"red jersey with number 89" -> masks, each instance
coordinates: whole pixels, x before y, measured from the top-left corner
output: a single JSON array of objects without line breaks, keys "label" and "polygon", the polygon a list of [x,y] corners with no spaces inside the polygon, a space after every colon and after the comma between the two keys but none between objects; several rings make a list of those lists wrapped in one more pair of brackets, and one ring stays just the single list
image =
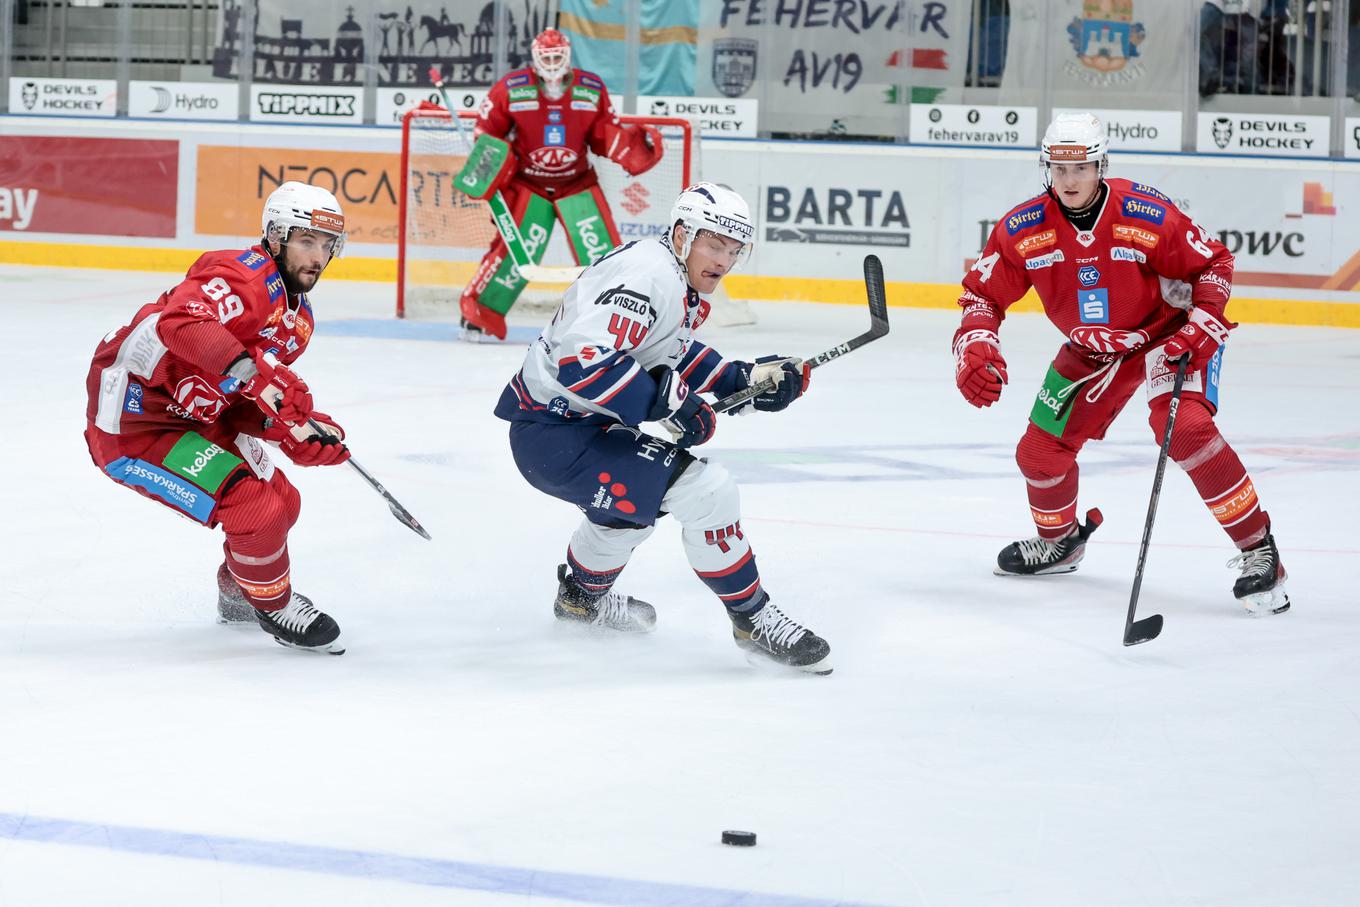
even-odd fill
[{"label": "red jersey with number 89", "polygon": [[963,330],[998,327],[1006,309],[1033,286],[1048,317],[1078,349],[1098,359],[1114,358],[1171,334],[1184,323],[1189,306],[1203,307],[1225,322],[1234,265],[1232,255],[1219,240],[1180,211],[1164,194],[1149,186],[1122,179],[1109,179],[1107,196],[1091,231],[1079,231],[1064,215],[1057,201],[1047,193],[1014,207],[994,228],[984,251],[963,280]]},{"label": "red jersey with number 89", "polygon": [[[103,431],[113,435],[217,422],[232,405],[245,399],[237,392],[223,393],[224,371],[244,353],[273,352],[281,363],[291,364],[303,353],[313,332],[314,320],[304,293],[291,298],[273,261],[260,246],[247,250],[215,251],[202,254],[179,284],[139,310],[130,323],[106,336],[97,348],[87,381],[89,421]],[[258,421],[264,415],[250,403],[251,418]]]}]

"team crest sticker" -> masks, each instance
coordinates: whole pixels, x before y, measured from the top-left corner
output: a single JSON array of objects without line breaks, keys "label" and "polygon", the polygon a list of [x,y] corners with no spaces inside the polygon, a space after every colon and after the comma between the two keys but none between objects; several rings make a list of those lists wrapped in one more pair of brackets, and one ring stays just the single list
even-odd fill
[{"label": "team crest sticker", "polygon": [[712,75],[713,83],[723,95],[730,98],[736,98],[746,93],[754,83],[756,70],[758,42],[754,39],[736,38],[714,40]]},{"label": "team crest sticker", "polygon": [[1083,0],[1081,16],[1072,20],[1067,29],[1070,41],[1076,53],[1076,59],[1067,61],[1063,66],[1067,75],[1093,86],[1101,87],[1136,82],[1146,74],[1145,66],[1135,58],[1140,56],[1138,47],[1148,36],[1144,24],[1134,21],[1134,0]]}]

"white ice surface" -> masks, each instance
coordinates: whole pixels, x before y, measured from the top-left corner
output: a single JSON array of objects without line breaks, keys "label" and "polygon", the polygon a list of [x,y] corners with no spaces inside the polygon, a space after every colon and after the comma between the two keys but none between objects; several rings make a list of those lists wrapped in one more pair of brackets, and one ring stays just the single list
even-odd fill
[{"label": "white ice surface", "polygon": [[[706,454],[726,464],[743,484],[743,517],[774,599],[832,642],[837,670],[829,677],[770,675],[744,662],[717,602],[688,569],[671,520],[639,551],[619,587],[658,605],[659,630],[646,638],[603,638],[553,621],[554,572],[578,513],[532,490],[517,473],[492,405],[522,348],[383,337],[392,288],[324,280],[314,297],[321,326],[300,368],[322,408],[345,424],[354,454],[433,532],[432,544],[405,530],[350,469],[288,470],[305,501],[291,544],[296,586],[341,621],[350,651],[337,659],[282,649],[253,627],[218,627],[212,617],[221,538],[106,480],[90,463],[82,438],[87,362],[98,339],[175,281],[174,275],[2,267],[0,279],[6,381],[0,439],[0,905],[638,905],[1261,905],[1360,904],[1360,757],[1356,507],[1360,506],[1360,333],[1243,325],[1226,355],[1221,428],[1246,461],[1270,514],[1290,573],[1291,613],[1253,621],[1231,599],[1230,545],[1177,467],[1168,472],[1139,612],[1167,618],[1159,640],[1126,650],[1120,637],[1156,455],[1141,394],[1083,461],[1082,503],[1106,515],[1078,574],[1034,580],[993,577],[995,551],[1032,530],[1012,450],[1059,335],[1038,316],[1014,316],[1002,330],[1013,383],[998,406],[977,412],[956,395],[948,349],[954,313],[892,309],[892,335],[817,372],[810,395],[783,414],[724,419]],[[761,325],[707,336],[730,355],[815,352],[865,329],[865,311],[839,306],[761,305]],[[754,850],[719,845],[724,827],[757,831]]]}]

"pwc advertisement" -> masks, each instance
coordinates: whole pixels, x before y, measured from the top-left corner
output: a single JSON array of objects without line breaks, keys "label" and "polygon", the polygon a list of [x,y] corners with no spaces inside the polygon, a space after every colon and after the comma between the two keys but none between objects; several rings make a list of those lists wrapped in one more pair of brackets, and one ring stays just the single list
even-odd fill
[{"label": "pwc advertisement", "polygon": [[164,238],[176,237],[179,141],[61,136],[0,136],[0,232],[23,232]]},{"label": "pwc advertisement", "polygon": [[[296,180],[323,187],[336,195],[345,213],[350,243],[396,244],[397,238],[400,154],[371,151],[343,151],[202,144],[197,149],[195,232],[202,235],[255,236],[260,231],[260,214],[266,197],[284,181]],[[420,244],[464,246],[480,250],[489,244],[492,231],[484,206],[453,191],[453,178],[464,159],[445,155],[412,156],[413,192],[422,195],[422,209],[442,215],[423,218],[416,226],[414,241]]]}]

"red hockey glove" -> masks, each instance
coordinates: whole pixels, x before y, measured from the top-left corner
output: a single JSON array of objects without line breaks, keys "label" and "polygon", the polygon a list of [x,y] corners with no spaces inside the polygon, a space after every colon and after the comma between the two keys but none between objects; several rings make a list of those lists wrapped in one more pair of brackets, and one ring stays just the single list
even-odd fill
[{"label": "red hockey glove", "polygon": [[1003,386],[1008,382],[1007,365],[999,350],[999,339],[995,332],[982,329],[975,329],[961,334],[955,339],[953,351],[956,361],[956,384],[966,400],[977,408],[989,406],[999,399]]},{"label": "red hockey glove", "polygon": [[1188,322],[1166,342],[1164,350],[1168,362],[1174,362],[1185,356],[1189,356],[1188,370],[1193,370],[1206,362],[1226,340],[1229,330],[1236,325],[1224,322],[1204,308],[1195,307],[1190,310]]},{"label": "red hockey glove", "polygon": [[[739,378],[735,390],[740,391],[769,379],[775,384],[774,388],[751,399],[749,405],[760,411],[782,411],[806,391],[810,383],[810,366],[800,359],[773,355],[758,358],[754,363],[738,362]],[[742,404],[731,412],[744,412],[748,404]]]},{"label": "red hockey glove", "polygon": [[710,406],[691,390],[675,371],[659,366],[651,374],[658,384],[657,397],[645,421],[658,421],[672,436],[676,444],[682,448],[701,445],[711,439],[716,429],[716,415]]},{"label": "red hockey glove", "polygon": [[276,441],[294,463],[303,467],[336,465],[345,462],[350,456],[348,449],[342,442],[345,436],[343,429],[330,417],[322,413],[314,411],[309,418],[321,425],[323,431],[319,434],[310,424],[290,425],[278,419],[266,419],[265,440]]},{"label": "red hockey glove", "polygon": [[313,410],[313,401],[306,383],[291,370],[279,363],[273,354],[255,354],[253,359],[239,358],[227,371],[225,380],[220,384],[224,393],[238,392],[253,401],[267,414],[293,424],[303,424]]},{"label": "red hockey glove", "polygon": [[609,158],[619,164],[630,175],[638,175],[651,169],[662,159],[664,152],[663,136],[659,129],[650,125],[621,127],[619,132],[611,138]]}]

